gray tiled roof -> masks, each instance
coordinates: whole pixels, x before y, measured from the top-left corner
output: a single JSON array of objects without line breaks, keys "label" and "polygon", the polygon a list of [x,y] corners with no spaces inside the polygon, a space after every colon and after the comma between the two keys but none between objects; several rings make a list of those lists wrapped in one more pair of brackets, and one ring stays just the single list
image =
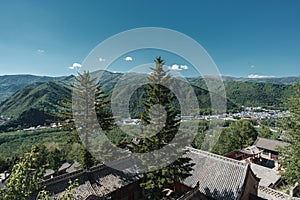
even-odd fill
[{"label": "gray tiled roof", "polygon": [[192,176],[188,177],[183,183],[193,188],[199,181],[200,186],[199,191],[207,195],[216,199],[240,199],[243,192],[243,188],[249,169],[249,165],[235,160],[214,154],[188,147],[188,151],[187,156],[191,158],[196,165],[194,167],[194,171],[192,172]]},{"label": "gray tiled roof", "polygon": [[[86,181],[78,186],[74,188],[75,194],[75,199],[85,199],[89,197],[90,195],[94,195],[100,197],[102,197],[118,189],[131,183],[133,181],[127,180],[129,181],[124,181],[123,178],[116,174],[106,174],[108,175],[97,177],[96,176],[97,181],[93,183],[89,180]],[[64,191],[59,193],[51,197],[54,199],[61,199],[59,198],[64,192]]]},{"label": "gray tiled roof", "polygon": [[253,163],[252,162],[250,166],[255,175],[260,179],[259,185],[263,186],[268,187],[273,184],[274,184],[279,180],[281,176],[279,174],[276,170],[265,167]]},{"label": "gray tiled roof", "polygon": [[77,171],[80,167],[80,163],[76,162],[78,161],[73,161],[75,162],[66,170],[67,173],[71,173]]},{"label": "gray tiled roof", "polygon": [[265,149],[273,151],[278,151],[276,146],[283,147],[289,144],[289,143],[284,142],[276,140],[269,139],[263,138],[258,137],[256,141],[254,143],[255,146],[262,149]]},{"label": "gray tiled roof", "polygon": [[44,177],[49,176],[54,174],[56,172],[52,169],[46,169],[45,172]]},{"label": "gray tiled roof", "polygon": [[[45,181],[46,188],[50,193],[52,199],[58,199],[64,192],[65,188],[67,188],[69,184],[68,185],[69,180],[77,179],[80,186],[73,188],[76,193],[77,199],[84,199],[91,195],[100,196],[106,195],[120,188],[136,181],[140,179],[140,177],[136,175],[128,174],[121,172],[103,165],[98,165],[100,166],[95,166],[89,169],[85,169],[76,171],[71,173],[64,174]],[[36,193],[29,199],[35,199]]]},{"label": "gray tiled roof", "polygon": [[65,170],[71,166],[72,165],[67,162],[63,163],[62,166],[57,170],[60,171]]},{"label": "gray tiled roof", "polygon": [[263,150],[259,150],[256,146],[252,145],[254,146],[250,146],[245,148],[239,151],[241,152],[249,155],[253,155],[261,153]]}]

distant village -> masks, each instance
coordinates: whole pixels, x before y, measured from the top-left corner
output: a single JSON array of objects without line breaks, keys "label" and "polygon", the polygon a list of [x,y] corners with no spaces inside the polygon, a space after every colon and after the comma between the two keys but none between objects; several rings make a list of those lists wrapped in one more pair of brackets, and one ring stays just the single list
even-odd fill
[{"label": "distant village", "polygon": [[[242,107],[243,111],[236,113],[227,113],[215,115],[208,115],[188,116],[181,116],[181,120],[185,121],[188,120],[230,120],[235,121],[239,119],[252,119],[260,121],[260,120],[264,120],[273,119],[275,120],[289,116],[289,111],[273,110],[269,109],[265,109],[261,107]],[[121,119],[123,120],[119,120],[119,124],[128,125],[139,125],[140,121],[140,119]]]},{"label": "distant village", "polygon": [[[215,115],[209,115],[187,116],[181,116],[181,120],[183,121],[190,120],[230,120],[235,121],[239,119],[251,119],[260,121],[261,120],[273,119],[275,120],[289,116],[289,112],[287,111],[265,109],[261,107],[242,107],[243,111],[236,113],[227,113]],[[62,126],[62,123],[58,122],[56,123],[52,123],[48,125],[41,125],[29,127],[22,129],[24,131],[28,131],[44,129],[49,128],[57,128]],[[118,121],[117,119],[117,124],[130,125],[139,125],[140,123],[140,119],[119,119]],[[10,120],[10,118],[2,115],[0,117],[0,125],[4,124]]]}]

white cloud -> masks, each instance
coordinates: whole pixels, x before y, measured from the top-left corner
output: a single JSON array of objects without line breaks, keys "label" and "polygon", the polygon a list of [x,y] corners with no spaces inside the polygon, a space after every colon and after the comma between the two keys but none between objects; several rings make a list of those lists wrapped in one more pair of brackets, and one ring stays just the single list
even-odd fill
[{"label": "white cloud", "polygon": [[187,65],[183,65],[173,64],[173,65],[168,67],[168,69],[173,70],[181,71],[182,70],[187,70],[188,68],[188,66]]},{"label": "white cloud", "polygon": [[169,66],[169,69],[174,70],[179,70],[177,71],[182,70],[178,64],[174,64],[171,66]]},{"label": "white cloud", "polygon": [[276,76],[271,76],[257,75],[252,74],[247,76],[249,77],[247,78],[255,78],[253,79],[257,78],[255,79],[262,78],[273,78]]},{"label": "white cloud", "polygon": [[251,65],[250,68],[255,68],[256,66],[255,65]]},{"label": "white cloud", "polygon": [[189,68],[188,67],[187,65],[181,65],[180,68],[185,70]]},{"label": "white cloud", "polygon": [[133,58],[129,56],[128,56],[123,59],[126,61],[133,61]]},{"label": "white cloud", "polygon": [[107,60],[106,59],[101,57],[99,58],[99,62],[103,62]]},{"label": "white cloud", "polygon": [[39,49],[36,51],[40,54],[41,54],[45,53],[45,50],[41,49]]},{"label": "white cloud", "polygon": [[80,68],[82,65],[78,63],[74,62],[76,63],[71,64],[73,65],[68,67],[68,68],[74,70],[72,69]]}]

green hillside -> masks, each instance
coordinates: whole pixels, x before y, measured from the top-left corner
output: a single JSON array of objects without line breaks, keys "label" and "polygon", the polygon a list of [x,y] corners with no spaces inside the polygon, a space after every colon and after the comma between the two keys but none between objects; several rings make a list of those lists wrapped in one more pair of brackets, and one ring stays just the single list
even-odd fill
[{"label": "green hillside", "polygon": [[44,76],[24,75],[3,75],[5,76],[0,76],[0,103],[9,97],[14,93],[20,89],[21,89],[30,84],[37,82],[47,82],[53,80],[59,80],[65,78],[63,77],[50,77]]},{"label": "green hillside", "polygon": [[23,88],[18,91],[9,98],[0,104],[0,114],[6,116],[11,117],[11,120],[4,126],[2,126],[2,129],[6,129],[6,127],[26,127],[34,125],[43,125],[48,120],[53,121],[57,118],[50,113],[57,112],[57,105],[60,105],[62,100],[67,97],[70,98],[70,92],[67,88],[65,83],[61,82],[56,82],[50,81],[46,83],[34,83]]},{"label": "green hillside", "polygon": [[[283,103],[286,99],[292,95],[293,91],[292,84],[265,83],[267,82],[251,82],[245,81],[248,79],[239,80],[235,78],[230,79],[228,78],[223,81],[225,87],[226,93],[227,98],[236,104],[240,106],[244,105],[247,106],[278,107],[284,107]],[[203,78],[188,78],[189,82],[193,85],[197,86],[200,88],[208,89]],[[211,78],[210,81],[214,81]]]},{"label": "green hillside", "polygon": [[[180,106],[178,102],[176,103],[175,103],[174,107],[180,111],[184,115],[199,115],[199,113],[205,114],[209,114],[211,111],[211,105],[210,92],[205,89],[200,88],[196,86],[192,86],[193,90],[194,90],[194,94],[187,94],[186,99],[186,105],[191,105],[193,104],[188,101],[190,100],[189,96],[196,95],[198,101],[198,105],[200,110],[195,110],[194,113],[184,113],[184,111],[180,110]],[[130,112],[132,118],[138,118],[140,117],[140,113],[144,112],[144,107],[143,103],[146,99],[146,95],[145,94],[146,88],[142,87],[141,87],[133,94],[130,100],[129,107]],[[218,98],[222,99],[227,102],[227,110],[231,112],[233,112],[239,110],[239,106],[238,106],[229,99],[224,99],[223,98],[219,96]],[[123,94],[121,93],[125,93],[128,91],[124,90],[117,94],[121,97]]]},{"label": "green hillside", "polygon": [[256,106],[269,107],[284,107],[284,102],[286,102],[286,99],[292,95],[293,91],[292,85],[277,84],[267,83],[249,82],[245,82],[225,81],[225,85],[227,97],[237,104],[242,105],[254,107]]}]

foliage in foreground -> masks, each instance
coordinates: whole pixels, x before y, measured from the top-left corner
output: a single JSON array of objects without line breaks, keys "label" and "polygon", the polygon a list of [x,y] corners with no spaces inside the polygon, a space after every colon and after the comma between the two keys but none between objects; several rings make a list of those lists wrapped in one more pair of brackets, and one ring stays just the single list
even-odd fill
[{"label": "foliage in foreground", "polygon": [[293,185],[297,182],[300,182],[300,85],[298,84],[294,84],[295,89],[295,93],[294,97],[290,98],[288,102],[289,109],[292,115],[290,119],[290,120],[287,121],[287,125],[289,128],[289,130],[285,136],[287,141],[291,144],[287,146],[278,150],[280,150],[280,163],[285,170],[282,174],[281,173],[282,177],[288,184]]},{"label": "foliage in foreground", "polygon": [[39,184],[42,180],[44,172],[45,163],[41,153],[38,147],[33,146],[30,152],[25,154],[25,155],[20,162],[14,165],[9,178],[7,184],[5,188],[1,189],[0,193],[1,193],[0,199],[7,200],[27,200],[33,192],[39,188]]}]

